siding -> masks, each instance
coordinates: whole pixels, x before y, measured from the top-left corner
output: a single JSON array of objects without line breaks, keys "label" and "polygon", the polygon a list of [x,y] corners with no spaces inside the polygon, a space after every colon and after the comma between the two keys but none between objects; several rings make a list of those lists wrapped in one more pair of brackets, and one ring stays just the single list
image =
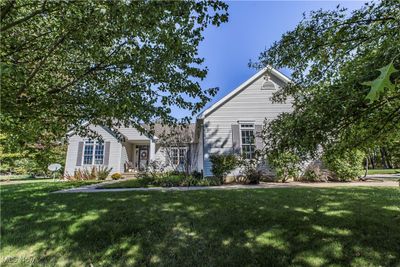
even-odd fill
[{"label": "siding", "polygon": [[212,175],[211,170],[211,163],[209,159],[209,155],[215,153],[232,153],[232,130],[231,125],[236,124],[240,121],[253,121],[257,125],[262,125],[265,118],[269,119],[273,119],[283,112],[290,112],[292,109],[290,103],[276,103],[272,104],[270,98],[276,90],[272,85],[278,88],[283,83],[277,78],[273,76],[271,78],[272,82],[270,90],[261,89],[264,80],[263,76],[256,80],[215,110],[204,119],[204,173],[206,177]]},{"label": "siding", "polygon": [[[112,169],[111,173],[121,172],[120,166],[121,166],[120,162],[121,154],[121,145],[116,138],[103,128],[104,127],[97,126],[90,126],[90,128],[100,134],[105,142],[110,142],[110,149],[109,162],[108,167],[111,167]],[[76,169],[81,168],[86,168],[90,166],[76,166],[77,159],[78,153],[78,146],[80,141],[83,141],[87,138],[83,138],[77,135],[74,135],[69,138],[65,168],[65,172],[72,175]]]}]

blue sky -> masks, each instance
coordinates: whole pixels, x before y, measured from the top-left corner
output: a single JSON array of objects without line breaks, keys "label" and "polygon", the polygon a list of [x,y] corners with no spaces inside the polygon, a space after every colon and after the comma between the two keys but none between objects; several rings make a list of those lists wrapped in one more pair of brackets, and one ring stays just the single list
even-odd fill
[{"label": "blue sky", "polygon": [[[201,84],[203,88],[218,87],[220,89],[216,97],[206,106],[209,106],[214,103],[234,89],[253,75],[257,70],[249,68],[248,64],[250,60],[255,61],[260,53],[271,45],[274,41],[278,41],[282,34],[293,29],[302,18],[303,12],[320,9],[334,9],[338,4],[351,10],[359,8],[363,5],[365,1],[228,1],[229,9],[229,22],[221,25],[220,27],[208,27],[204,33],[204,39],[199,48],[199,55],[205,58],[205,65],[210,69],[207,77]],[[173,114],[177,117],[182,117],[189,114],[184,111],[174,110]]]}]

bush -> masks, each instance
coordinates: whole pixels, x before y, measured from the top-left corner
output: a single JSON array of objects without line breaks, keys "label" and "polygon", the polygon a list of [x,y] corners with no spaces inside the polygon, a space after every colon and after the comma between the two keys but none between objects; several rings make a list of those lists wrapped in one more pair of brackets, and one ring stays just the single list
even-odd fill
[{"label": "bush", "polygon": [[300,158],[296,155],[290,152],[285,152],[281,153],[275,153],[268,155],[268,161],[272,166],[274,169],[276,173],[277,178],[284,182],[291,178],[296,179],[298,178],[300,170]]},{"label": "bush", "polygon": [[74,171],[74,175],[71,175],[67,173],[64,177],[64,179],[71,180],[105,180],[111,172],[112,168],[109,168],[105,166],[93,166],[92,168],[88,169],[78,169]]},{"label": "bush", "polygon": [[195,180],[199,180],[203,179],[203,173],[195,170],[195,171],[192,172],[191,175]]},{"label": "bush", "polygon": [[294,179],[298,181],[309,182],[315,182],[326,181],[326,179],[325,175],[321,169],[317,164],[313,163],[308,166],[307,167],[302,175],[297,179]]},{"label": "bush", "polygon": [[343,151],[332,149],[328,149],[330,150],[326,150],[322,158],[324,166],[328,168],[328,169],[332,174],[329,179],[336,181],[347,181],[356,179],[361,173],[363,168],[362,164],[365,154],[357,150]]},{"label": "bush", "polygon": [[210,156],[210,160],[212,164],[212,166],[211,170],[215,177],[219,179],[221,184],[224,183],[225,177],[238,166],[238,161],[235,155],[229,154],[214,154]]},{"label": "bush", "polygon": [[200,180],[198,180],[196,185],[201,186],[218,186],[222,184],[220,179],[216,177],[212,176],[208,176],[210,177],[205,177]]},{"label": "bush", "polygon": [[122,178],[122,175],[119,173],[115,173],[111,175],[111,177],[113,180],[117,180]]},{"label": "bush", "polygon": [[241,169],[240,172],[243,175],[241,176],[245,179],[240,179],[236,181],[239,182],[253,184],[259,184],[260,181],[263,175],[262,171],[258,169],[259,161],[256,159],[250,159],[240,158],[239,161],[239,165]]},{"label": "bush", "polygon": [[171,187],[180,186],[184,186],[187,181],[185,181],[186,177],[182,175],[160,175],[162,176],[158,176],[153,182],[153,185],[164,187]]}]

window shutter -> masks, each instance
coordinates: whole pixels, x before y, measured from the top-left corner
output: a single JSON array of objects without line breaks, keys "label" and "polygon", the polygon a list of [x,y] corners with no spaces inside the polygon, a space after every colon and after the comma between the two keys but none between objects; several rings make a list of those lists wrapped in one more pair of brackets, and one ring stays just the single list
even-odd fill
[{"label": "window shutter", "polygon": [[262,125],[255,125],[255,145],[257,150],[262,150],[263,148],[262,131]]},{"label": "window shutter", "polygon": [[237,124],[233,125],[231,125],[232,131],[232,145],[233,153],[236,154],[240,154],[240,138],[239,125]]},{"label": "window shutter", "polygon": [[170,164],[170,159],[169,154],[172,152],[168,153],[168,152],[170,148],[166,148],[164,149],[165,157],[165,162],[166,166],[169,166]]},{"label": "window shutter", "polygon": [[79,142],[78,144],[78,148],[77,157],[76,166],[82,166],[82,158],[83,152],[84,142]]},{"label": "window shutter", "polygon": [[105,142],[104,158],[104,165],[109,165],[109,161],[110,147],[110,142],[108,141],[109,142]]}]

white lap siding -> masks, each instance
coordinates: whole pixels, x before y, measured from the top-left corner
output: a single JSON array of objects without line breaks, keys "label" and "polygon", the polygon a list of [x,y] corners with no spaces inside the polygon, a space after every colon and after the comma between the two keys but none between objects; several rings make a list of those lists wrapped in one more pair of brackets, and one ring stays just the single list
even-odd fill
[{"label": "white lap siding", "polygon": [[[261,76],[212,112],[205,117],[203,126],[204,136],[204,172],[205,176],[212,176],[211,163],[209,159],[210,155],[216,153],[233,153],[232,130],[232,125],[237,125],[239,121],[250,121],[257,125],[263,125],[265,118],[269,119],[273,119],[283,112],[290,112],[292,109],[290,103],[272,103],[270,97],[283,82],[272,75],[271,79],[272,83],[268,85],[267,89],[261,89],[264,82],[263,76]],[[237,173],[237,171],[232,174]]]},{"label": "white lap siding", "polygon": [[[99,126],[90,126],[90,128],[101,135],[103,139],[105,144],[104,157],[104,161],[109,160],[107,165],[105,161],[103,166],[111,167],[112,169],[111,173],[121,172],[121,145],[115,137],[108,131],[104,128]],[[69,174],[73,175],[74,171],[78,169],[90,168],[91,166],[87,165],[83,165],[83,161],[81,162],[81,166],[77,166],[78,160],[78,153],[80,158],[83,155],[78,151],[80,142],[84,142],[88,138],[83,138],[77,135],[72,135],[69,139],[65,168],[65,174]],[[106,155],[106,145],[108,142],[108,149],[109,153],[110,154]]]}]

